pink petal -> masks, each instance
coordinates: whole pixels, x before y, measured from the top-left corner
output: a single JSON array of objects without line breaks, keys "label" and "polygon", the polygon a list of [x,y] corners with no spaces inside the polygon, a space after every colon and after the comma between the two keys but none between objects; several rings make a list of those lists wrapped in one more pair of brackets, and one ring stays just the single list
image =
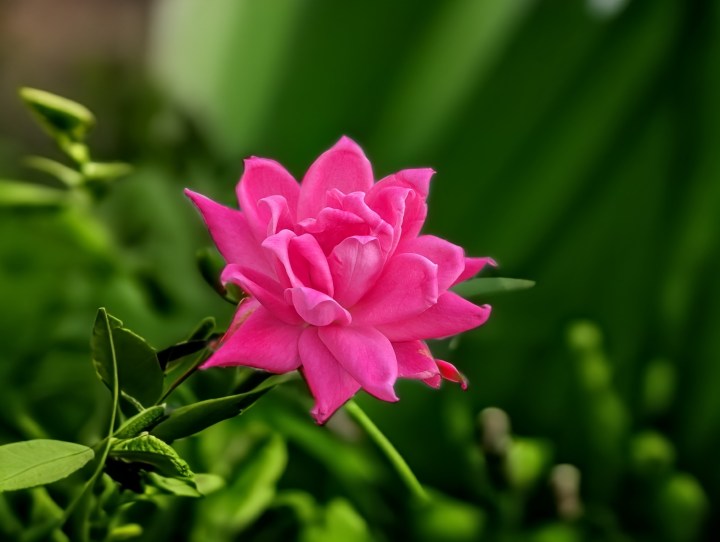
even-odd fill
[{"label": "pink petal", "polygon": [[360,388],[360,384],[341,366],[318,336],[317,328],[310,327],[305,329],[299,339],[299,353],[302,364],[302,371],[311,393],[315,399],[315,405],[311,412],[317,423],[321,424],[328,420],[332,414],[356,393]]},{"label": "pink petal", "polygon": [[429,379],[439,374],[438,368],[432,355],[426,344],[422,341],[411,341],[407,342],[398,342],[392,343],[397,358],[398,366],[398,377],[409,378],[424,380]]},{"label": "pink petal", "polygon": [[491,258],[487,257],[481,258],[472,257],[468,258],[465,258],[464,269],[460,274],[453,284],[457,284],[473,277],[477,274],[487,265],[497,267],[497,263]]},{"label": "pink petal", "polygon": [[240,309],[218,350],[203,364],[202,368],[236,366],[247,366],[275,373],[284,373],[297,369],[301,362],[298,353],[298,341],[303,327],[289,325],[274,317],[268,310],[258,305],[250,314],[245,308]]},{"label": "pink petal", "polygon": [[438,288],[441,292],[453,285],[460,274],[466,267],[464,254],[464,250],[460,247],[440,238],[430,235],[424,235],[409,240],[403,243],[398,249],[400,252],[416,253],[424,256],[438,266]]},{"label": "pink petal", "polygon": [[357,191],[366,192],[372,187],[374,181],[371,165],[358,145],[348,137],[342,137],[333,147],[321,155],[311,166],[302,181],[298,207],[298,219],[316,216],[325,205],[327,192],[332,188],[336,188],[345,193]]},{"label": "pink petal", "polygon": [[258,239],[264,238],[267,234],[267,222],[263,223],[258,214],[258,201],[269,196],[279,195],[284,197],[287,202],[290,214],[295,219],[300,188],[295,179],[277,162],[267,159],[253,157],[245,160],[245,169],[237,186],[237,195],[240,206],[247,217],[250,226]]},{"label": "pink petal", "polygon": [[334,292],[334,286],[327,260],[318,242],[312,235],[306,234],[298,236],[290,230],[283,230],[269,237],[261,244],[276,257],[279,264],[276,269],[282,283],[288,287],[309,287],[332,296]]},{"label": "pink petal", "polygon": [[365,201],[365,195],[360,192],[356,192],[344,194],[333,188],[329,193],[334,201],[340,204],[342,210],[352,213],[360,218],[367,228],[367,235],[378,238],[383,252],[388,253],[394,248],[393,241],[395,234],[391,225],[382,218],[379,214],[369,207]]},{"label": "pink petal", "polygon": [[200,211],[212,237],[219,251],[227,263],[240,264],[244,267],[264,272],[271,270],[265,255],[250,230],[245,216],[240,211],[223,206],[202,195],[186,189],[185,193]]},{"label": "pink petal", "polygon": [[311,234],[315,237],[325,254],[329,254],[334,248],[347,237],[359,235],[367,235],[368,228],[361,218],[354,214],[343,210],[332,208],[324,208],[320,212],[317,218],[307,218],[298,223],[298,231],[306,232]]},{"label": "pink petal", "polygon": [[426,198],[429,192],[429,185],[432,177],[436,171],[429,168],[419,168],[417,169],[405,169],[384,178],[377,182],[368,194],[368,200],[373,201],[377,194],[387,188],[392,187],[408,188],[418,193],[423,199]]},{"label": "pink petal", "polygon": [[466,390],[468,386],[467,379],[458,371],[456,367],[448,362],[441,360],[436,360],[437,366],[440,372],[440,375],[445,379],[460,384],[462,390]]},{"label": "pink petal", "polygon": [[384,258],[380,248],[380,244],[377,238],[368,236],[353,236],[347,238],[335,247],[327,260],[334,282],[335,292],[334,297],[342,306],[351,307],[373,286],[383,267]]},{"label": "pink petal", "polygon": [[318,329],[318,335],[333,356],[348,373],[369,393],[385,401],[397,401],[393,386],[397,378],[398,371],[397,360],[390,341],[377,330],[369,327],[350,327],[326,326]]},{"label": "pink petal", "polygon": [[257,212],[259,221],[267,225],[266,231],[263,237],[272,235],[283,229],[293,229],[294,225],[294,219],[290,210],[286,199],[282,196],[278,195],[264,197],[258,201]]},{"label": "pink petal", "polygon": [[350,313],[342,307],[332,298],[325,294],[311,288],[301,287],[296,287],[285,290],[285,295],[287,300],[291,301],[297,312],[306,323],[316,326],[327,326],[331,324],[346,325],[350,324],[352,320]]},{"label": "pink petal", "polygon": [[438,297],[437,303],[423,313],[406,320],[381,325],[377,328],[393,342],[399,342],[426,339],[442,338],[460,333],[482,325],[489,317],[491,310],[489,305],[478,306],[451,292],[445,292]]},{"label": "pink petal", "polygon": [[437,266],[426,258],[416,254],[401,254],[392,257],[373,287],[352,309],[353,318],[356,323],[374,326],[390,322],[403,321],[420,314],[436,303],[438,299],[437,276]]},{"label": "pink petal", "polygon": [[221,280],[224,285],[230,282],[239,286],[246,292],[257,299],[263,307],[267,309],[278,318],[289,324],[299,324],[301,320],[291,305],[285,300],[283,287],[274,279],[256,271],[234,264],[227,265],[221,275]]}]

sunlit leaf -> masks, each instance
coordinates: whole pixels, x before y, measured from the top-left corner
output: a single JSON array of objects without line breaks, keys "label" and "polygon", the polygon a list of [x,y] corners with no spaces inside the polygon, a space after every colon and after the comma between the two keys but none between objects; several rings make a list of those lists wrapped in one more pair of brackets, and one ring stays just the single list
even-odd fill
[{"label": "sunlit leaf", "polygon": [[157,405],[144,410],[126,421],[114,434],[114,438],[123,439],[130,438],[138,436],[141,432],[149,430],[157,424],[165,414],[166,409],[165,405]]},{"label": "sunlit leaf", "polygon": [[144,476],[145,483],[162,493],[177,496],[184,497],[199,498],[204,496],[198,489],[194,480],[186,478],[166,477],[153,472],[147,472]]},{"label": "sunlit leaf", "polygon": [[5,207],[14,208],[58,208],[68,204],[70,200],[68,192],[60,189],[22,181],[4,180],[0,180],[0,209]]},{"label": "sunlit leaf", "polygon": [[76,102],[49,92],[27,87],[23,87],[19,92],[21,98],[45,129],[53,136],[67,136],[74,141],[82,141],[95,123],[95,119],[92,113],[84,106]]},{"label": "sunlit leaf", "polygon": [[80,186],[83,181],[83,177],[80,172],[61,163],[51,159],[39,156],[28,156],[24,161],[26,165],[35,169],[41,171],[50,175],[57,179],[70,188]]},{"label": "sunlit leaf", "polygon": [[76,443],[45,439],[29,440],[0,446],[0,492],[5,491],[22,489],[51,483],[66,477],[81,468],[91,460],[94,456],[92,449]]},{"label": "sunlit leaf", "polygon": [[88,179],[95,180],[111,180],[128,175],[134,170],[130,164],[119,162],[87,162],[82,165],[82,172]]}]

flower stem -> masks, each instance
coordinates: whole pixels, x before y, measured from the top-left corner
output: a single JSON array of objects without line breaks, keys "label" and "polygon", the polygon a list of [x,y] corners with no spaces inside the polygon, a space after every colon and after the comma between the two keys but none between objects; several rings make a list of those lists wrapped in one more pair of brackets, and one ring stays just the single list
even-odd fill
[{"label": "flower stem", "polygon": [[364,430],[388,459],[417,502],[421,503],[425,503],[429,501],[429,497],[420,483],[404,459],[393,445],[361,408],[358,404],[351,400],[344,406],[346,411]]}]

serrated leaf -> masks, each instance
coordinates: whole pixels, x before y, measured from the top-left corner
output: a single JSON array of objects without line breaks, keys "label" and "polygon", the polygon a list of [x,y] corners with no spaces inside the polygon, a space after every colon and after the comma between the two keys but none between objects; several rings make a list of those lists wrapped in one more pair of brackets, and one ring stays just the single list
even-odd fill
[{"label": "serrated leaf", "polygon": [[20,89],[19,93],[22,100],[45,129],[54,137],[65,136],[76,142],[82,141],[95,123],[94,115],[84,106],[76,102],[51,93],[37,89],[25,87]]},{"label": "serrated leaf", "polygon": [[241,414],[253,405],[256,401],[282,381],[275,378],[271,378],[250,392],[214,399],[206,400],[179,408],[169,413],[168,417],[152,429],[151,433],[164,441],[169,442],[192,435],[223,420],[231,418]]},{"label": "serrated leaf", "polygon": [[15,208],[26,208],[30,207],[39,208],[58,208],[68,204],[70,202],[69,193],[64,190],[28,182],[8,180],[0,180],[0,208],[6,207]]},{"label": "serrated leaf", "polygon": [[[122,326],[122,322],[114,317],[107,315],[111,330],[118,367],[119,383],[120,389],[144,405],[153,405],[162,392],[163,374],[153,348],[148,345],[142,338]],[[95,324],[91,344],[93,362],[100,379],[112,390],[112,369],[107,328],[104,324],[103,314],[107,314],[104,309],[99,309]]]},{"label": "serrated leaf", "polygon": [[144,410],[126,421],[115,433],[114,437],[120,439],[132,438],[137,436],[142,432],[150,429],[159,422],[161,418],[165,415],[165,405],[157,405]]},{"label": "serrated leaf", "polygon": [[0,492],[5,491],[22,489],[51,483],[66,477],[84,466],[95,456],[92,449],[76,443],[45,439],[38,439],[0,446]]},{"label": "serrated leaf", "polygon": [[454,292],[464,297],[469,297],[489,295],[505,292],[528,289],[535,285],[534,281],[522,279],[504,278],[496,278],[483,278],[471,279],[452,288]]},{"label": "serrated leaf", "polygon": [[177,453],[173,448],[155,436],[148,434],[144,434],[130,439],[118,440],[112,444],[109,454],[113,459],[120,459],[132,463],[139,463],[150,465],[158,470],[163,476],[188,478],[194,476],[189,466]]}]

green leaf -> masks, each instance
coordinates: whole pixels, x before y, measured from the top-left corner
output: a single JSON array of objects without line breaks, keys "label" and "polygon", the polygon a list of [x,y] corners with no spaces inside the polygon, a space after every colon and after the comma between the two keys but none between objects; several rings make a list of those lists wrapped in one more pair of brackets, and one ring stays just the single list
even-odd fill
[{"label": "green leaf", "polygon": [[0,491],[17,490],[51,483],[66,477],[81,468],[95,456],[92,449],[76,443],[44,439],[38,439],[0,446]]},{"label": "green leaf", "polygon": [[83,182],[83,177],[80,172],[61,163],[51,159],[39,156],[28,156],[24,161],[27,166],[50,175],[57,179],[70,188],[80,186]]},{"label": "green leaf", "polygon": [[[153,405],[162,392],[163,374],[155,352],[142,338],[122,326],[122,322],[114,317],[107,315],[110,326],[118,366],[119,384],[121,390],[135,399],[143,405]],[[98,312],[91,341],[92,359],[99,377],[112,390],[110,346],[109,342],[108,329],[104,324],[105,309],[101,308]]]},{"label": "green leaf", "polygon": [[128,420],[115,432],[114,437],[121,439],[136,437],[142,432],[148,430],[158,423],[161,418],[165,415],[165,405],[157,405],[144,410]]},{"label": "green leaf", "polygon": [[82,172],[88,179],[95,180],[112,180],[130,174],[133,170],[132,165],[122,162],[87,162],[82,164]]},{"label": "green leaf", "polygon": [[280,377],[267,379],[263,384],[249,392],[208,400],[185,406],[171,412],[167,418],[152,429],[151,433],[164,441],[169,442],[192,435],[223,420],[231,418],[241,414],[249,408],[259,399],[284,379]]},{"label": "green leaf", "polygon": [[109,456],[114,459],[120,459],[132,463],[142,463],[156,468],[160,474],[171,477],[179,477],[188,478],[194,476],[189,466],[177,453],[173,448],[155,436],[148,434],[144,434],[130,439],[118,440],[113,443],[109,452]]},{"label": "green leaf", "polygon": [[0,210],[4,207],[17,208],[25,208],[29,207],[42,208],[58,208],[68,204],[70,200],[68,192],[63,190],[28,182],[8,180],[0,180]]},{"label": "green leaf", "polygon": [[[197,488],[194,480],[185,478],[165,477],[153,472],[146,472],[143,477],[147,487],[148,485],[161,493],[182,497],[199,498],[204,496]],[[152,490],[150,493],[154,493]]]},{"label": "green leaf", "polygon": [[173,345],[162,350],[157,353],[157,358],[160,365],[163,370],[173,361],[177,360],[195,353],[207,347],[208,341],[204,340],[191,340]]},{"label": "green leaf", "polygon": [[19,90],[20,97],[46,131],[54,137],[68,138],[76,143],[82,141],[95,123],[94,115],[84,106],[76,102],[42,90],[25,87]]},{"label": "green leaf", "polygon": [[200,322],[190,335],[187,340],[187,342],[198,340],[207,340],[212,336],[214,331],[216,327],[216,323],[215,318],[211,317],[206,317]]},{"label": "green leaf", "polygon": [[504,278],[476,278],[459,284],[453,288],[454,292],[464,297],[471,297],[485,295],[489,295],[517,290],[529,289],[535,285],[534,281],[522,279]]}]

